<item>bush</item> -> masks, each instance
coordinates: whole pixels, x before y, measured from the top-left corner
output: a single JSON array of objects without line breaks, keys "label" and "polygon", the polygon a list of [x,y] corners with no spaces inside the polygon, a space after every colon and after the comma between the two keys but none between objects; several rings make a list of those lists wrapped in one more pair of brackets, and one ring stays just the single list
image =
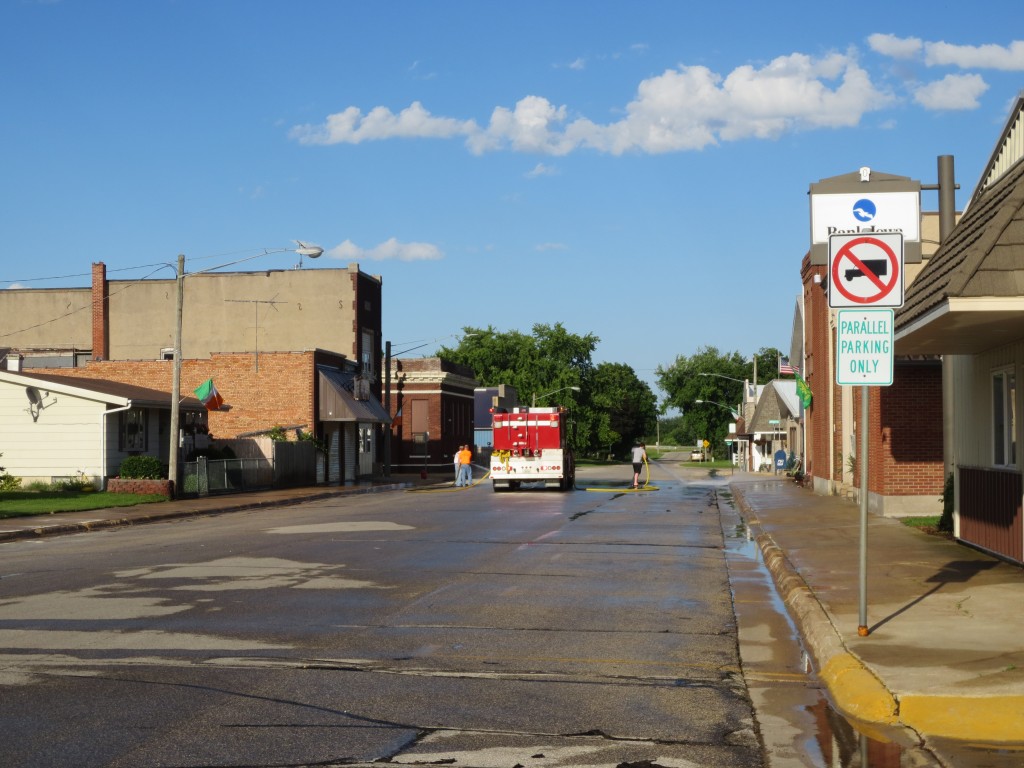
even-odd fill
[{"label": "bush", "polygon": [[4,492],[15,491],[21,488],[22,479],[9,474],[5,472],[0,475],[0,492]]},{"label": "bush", "polygon": [[163,479],[164,475],[163,466],[157,457],[138,455],[126,458],[121,464],[119,472],[120,477],[126,479]]},{"label": "bush", "polygon": [[0,492],[7,491],[13,491],[18,490],[21,486],[21,478],[16,477],[7,473],[5,467],[0,467]]},{"label": "bush", "polygon": [[84,472],[79,472],[77,477],[61,481],[56,481],[51,484],[51,490],[63,492],[77,493],[82,492],[89,492],[95,490],[91,480],[85,476]]},{"label": "bush", "polygon": [[954,480],[954,476],[951,472],[947,478],[944,487],[943,495],[939,499],[943,505],[943,509],[938,524],[938,529],[940,532],[953,533]]}]

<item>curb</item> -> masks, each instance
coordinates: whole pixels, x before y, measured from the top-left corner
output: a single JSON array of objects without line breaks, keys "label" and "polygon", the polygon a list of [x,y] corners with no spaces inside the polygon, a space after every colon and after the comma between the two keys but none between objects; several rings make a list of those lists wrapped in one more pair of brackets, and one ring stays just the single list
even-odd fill
[{"label": "curb", "polygon": [[900,724],[899,707],[895,697],[878,677],[854,654],[848,650],[826,610],[774,540],[760,529],[759,522],[741,493],[732,489],[748,524],[757,528],[755,539],[781,598],[797,625],[806,646],[814,659],[819,677],[824,682],[837,709],[852,719],[878,725],[892,726]]},{"label": "curb", "polygon": [[268,509],[351,495],[360,495],[405,489],[414,486],[412,482],[399,482],[386,485],[318,491],[288,498],[258,499],[242,502],[230,503],[231,496],[224,496],[225,504],[217,508],[187,508],[164,511],[156,509],[151,513],[125,516],[122,511],[119,516],[111,516],[77,522],[63,522],[46,525],[37,525],[16,530],[0,531],[0,543],[11,541],[38,538],[44,536],[77,533],[202,516],[223,514],[256,509]]},{"label": "curb", "polygon": [[867,732],[874,727],[903,727],[924,735],[963,741],[1002,744],[1022,744],[1021,725],[1024,720],[1024,695],[969,696],[894,694],[860,658],[848,649],[829,614],[783,551],[761,527],[756,512],[746,500],[741,490],[730,484],[730,489],[747,523],[756,533],[755,538],[779,594],[795,622],[807,649],[816,663],[819,678],[823,681],[835,708]]}]

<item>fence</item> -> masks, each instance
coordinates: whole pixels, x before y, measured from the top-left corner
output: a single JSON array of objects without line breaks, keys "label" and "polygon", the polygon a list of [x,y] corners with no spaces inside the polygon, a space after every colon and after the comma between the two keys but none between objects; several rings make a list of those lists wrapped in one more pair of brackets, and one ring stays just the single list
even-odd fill
[{"label": "fence", "polygon": [[1022,490],[1024,486],[1021,474],[1015,471],[970,467],[960,467],[960,505],[959,538],[963,541],[980,547],[1019,563],[1024,562],[1024,522],[1022,518]]},{"label": "fence", "polygon": [[[316,485],[316,446],[311,442],[268,441],[266,446],[252,445],[246,457],[212,460],[202,456],[191,462],[185,462],[182,466],[181,496],[203,496],[222,493],[234,493],[280,487]],[[231,449],[237,453],[242,453],[241,446],[234,444]],[[269,450],[270,458],[263,455],[263,448]]]},{"label": "fence", "polygon": [[183,464],[182,496],[205,496],[210,494],[240,492],[270,488],[274,486],[274,469],[272,461],[264,458],[209,460],[201,456],[196,461]]}]

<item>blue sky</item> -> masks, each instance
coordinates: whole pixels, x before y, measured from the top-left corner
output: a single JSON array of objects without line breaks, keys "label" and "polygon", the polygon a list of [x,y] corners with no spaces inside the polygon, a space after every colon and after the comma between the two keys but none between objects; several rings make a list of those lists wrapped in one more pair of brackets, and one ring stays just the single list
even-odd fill
[{"label": "blue sky", "polygon": [[[984,167],[1024,78],[1019,2],[834,3],[544,2],[270,2],[255,0],[0,0],[0,200],[0,288],[87,285],[90,263],[104,260],[112,278],[141,277],[184,252],[190,272],[307,239],[327,252],[307,269],[358,263],[384,280],[384,335],[399,349],[430,341],[429,352],[468,325],[529,332],[534,323],[562,323],[572,332],[599,336],[595,361],[623,362],[653,384],[655,368],[708,344],[747,355],[764,346],[788,347],[801,260],[809,245],[809,184],[865,167],[935,183],[937,155],[954,154],[962,207]],[[291,267],[298,257],[278,253],[247,262],[246,268]],[[937,208],[935,193],[924,193],[924,210]]]}]

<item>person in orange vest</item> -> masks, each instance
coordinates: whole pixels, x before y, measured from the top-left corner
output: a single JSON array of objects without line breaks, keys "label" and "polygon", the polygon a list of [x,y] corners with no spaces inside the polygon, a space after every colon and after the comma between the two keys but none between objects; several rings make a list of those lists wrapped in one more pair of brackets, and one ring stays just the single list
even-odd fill
[{"label": "person in orange vest", "polygon": [[468,445],[463,445],[458,455],[460,466],[460,473],[459,478],[455,485],[458,487],[469,487],[472,483],[472,453]]}]

